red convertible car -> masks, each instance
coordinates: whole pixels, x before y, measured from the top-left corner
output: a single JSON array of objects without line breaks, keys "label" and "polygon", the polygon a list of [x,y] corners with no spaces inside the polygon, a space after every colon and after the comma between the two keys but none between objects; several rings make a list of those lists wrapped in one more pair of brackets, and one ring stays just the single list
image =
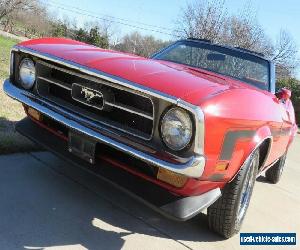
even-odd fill
[{"label": "red convertible car", "polygon": [[217,45],[206,40],[194,39],[180,40],[155,54],[150,59],[128,54],[102,49],[72,40],[59,38],[45,38],[23,42],[13,48],[11,54],[10,77],[4,83],[4,92],[23,104],[27,117],[16,125],[17,131],[67,160],[96,173],[163,214],[181,220],[187,220],[207,208],[209,227],[214,231],[228,238],[239,231],[246,213],[257,176],[264,172],[270,182],[277,183],[282,173],[288,149],[296,133],[294,109],[290,100],[291,92],[284,88],[275,93],[275,69],[274,64],[255,52],[239,48]]}]

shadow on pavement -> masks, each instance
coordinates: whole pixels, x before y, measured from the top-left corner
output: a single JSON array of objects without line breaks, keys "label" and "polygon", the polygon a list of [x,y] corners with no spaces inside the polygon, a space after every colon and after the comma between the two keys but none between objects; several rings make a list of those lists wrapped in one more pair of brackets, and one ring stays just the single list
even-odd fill
[{"label": "shadow on pavement", "polygon": [[17,123],[17,121],[13,121],[9,120],[5,117],[0,117],[0,155],[5,154],[9,154],[19,152],[24,152],[41,150],[41,148],[25,137],[15,131],[15,127]]},{"label": "shadow on pavement", "polygon": [[10,132],[14,132],[15,124],[17,123],[16,121],[12,121],[8,120],[4,117],[0,117],[0,132],[4,132],[8,133]]},{"label": "shadow on pavement", "polygon": [[[177,222],[165,218],[124,194],[119,190],[100,179],[96,176],[82,169],[65,163],[49,153],[32,153],[30,157],[22,155],[0,157],[1,172],[0,179],[0,193],[1,201],[0,205],[1,223],[0,244],[2,249],[19,249],[24,247],[38,249],[46,247],[79,245],[83,249],[121,249],[126,239],[130,239],[131,235],[139,234],[141,238],[150,236],[156,239],[167,239],[171,238],[177,241],[196,241],[211,242],[224,240],[208,230],[206,215],[202,213],[188,222]],[[143,247],[142,242],[138,243],[137,248]],[[44,165],[50,163],[50,167]]]}]

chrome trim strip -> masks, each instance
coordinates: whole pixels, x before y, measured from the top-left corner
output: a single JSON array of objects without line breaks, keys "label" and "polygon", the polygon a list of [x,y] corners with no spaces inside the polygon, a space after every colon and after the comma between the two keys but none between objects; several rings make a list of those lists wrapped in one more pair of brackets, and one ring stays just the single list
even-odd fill
[{"label": "chrome trim strip", "polygon": [[[139,111],[134,111],[138,109],[133,108],[135,107],[130,107],[125,105],[113,103],[110,102],[105,99],[104,100],[104,106],[106,105],[120,109],[125,111],[131,113],[141,116],[150,120],[151,120],[155,119],[151,116]],[[103,106],[102,108],[98,108],[98,107],[87,103],[82,101],[79,99],[73,96],[73,88],[71,89],[72,97],[73,99],[85,105],[101,110],[103,110]],[[103,94],[99,91],[88,87],[85,87],[85,88],[96,92],[100,94],[103,99]],[[73,83],[72,85],[83,86],[77,83]],[[153,101],[152,103],[152,108],[153,106]]]},{"label": "chrome trim strip", "polygon": [[[24,90],[18,88],[13,85],[9,80],[5,80],[3,87],[5,93],[9,96],[33,108],[68,127],[84,134],[113,147],[119,150],[145,162],[183,175],[194,178],[197,178],[201,176],[204,170],[205,160],[204,156],[196,154],[190,158],[187,162],[178,164],[165,161],[158,158],[152,156],[143,152],[107,137],[98,132],[83,125],[77,121],[69,118],[63,115],[58,112],[51,109],[44,102],[39,103],[34,100],[35,96],[28,92]],[[64,111],[65,115],[69,112]]]},{"label": "chrome trim strip", "polygon": [[[95,77],[103,79],[116,84],[139,92],[142,94],[147,94],[150,96],[165,100],[173,104],[188,110],[194,115],[196,128],[194,147],[194,153],[199,154],[204,154],[204,131],[204,114],[200,107],[191,104],[184,101],[179,98],[174,97],[156,90],[152,89],[146,87],[119,77],[107,74],[107,73],[94,69],[92,69],[74,62],[68,61],[64,59],[48,54],[39,52],[31,49],[19,46],[15,46],[11,51],[19,51],[30,54],[39,58],[57,63]],[[155,110],[153,110],[153,114],[155,114]]]},{"label": "chrome trim strip", "polygon": [[131,113],[141,116],[150,120],[154,120],[154,117],[146,114],[147,113],[143,113],[139,111],[135,111],[133,107],[131,108],[133,109],[129,109],[127,106],[119,104],[113,103],[112,103],[105,101],[105,104],[111,106],[128,112]]},{"label": "chrome trim strip", "polygon": [[44,77],[38,76],[38,79],[40,79],[48,82],[52,84],[56,85],[60,87],[68,90],[71,91],[71,88],[68,87],[56,81],[54,81]]}]

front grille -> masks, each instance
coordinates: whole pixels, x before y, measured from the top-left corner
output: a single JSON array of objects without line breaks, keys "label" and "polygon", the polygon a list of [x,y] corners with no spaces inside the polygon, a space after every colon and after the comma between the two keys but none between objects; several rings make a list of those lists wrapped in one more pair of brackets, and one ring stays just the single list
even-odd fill
[{"label": "front grille", "polygon": [[63,68],[62,66],[48,63],[43,61],[37,61],[36,65],[37,77],[37,90],[39,95],[73,112],[91,120],[96,123],[100,123],[110,127],[143,139],[149,140],[153,137],[154,111],[153,103],[151,98],[111,82],[80,73],[68,68]]}]

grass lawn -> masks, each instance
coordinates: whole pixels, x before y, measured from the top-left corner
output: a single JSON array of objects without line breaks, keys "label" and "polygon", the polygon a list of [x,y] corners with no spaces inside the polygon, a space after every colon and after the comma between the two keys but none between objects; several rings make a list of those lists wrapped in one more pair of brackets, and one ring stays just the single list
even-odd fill
[{"label": "grass lawn", "polygon": [[22,119],[25,115],[21,104],[13,100],[4,94],[2,86],[4,79],[8,78],[9,70],[9,63],[10,51],[11,47],[17,43],[17,41],[0,36],[0,104],[1,102],[0,111],[0,154],[5,154],[19,152],[30,151],[36,149],[36,146],[24,137],[20,135],[14,131],[14,126],[16,122]]}]

